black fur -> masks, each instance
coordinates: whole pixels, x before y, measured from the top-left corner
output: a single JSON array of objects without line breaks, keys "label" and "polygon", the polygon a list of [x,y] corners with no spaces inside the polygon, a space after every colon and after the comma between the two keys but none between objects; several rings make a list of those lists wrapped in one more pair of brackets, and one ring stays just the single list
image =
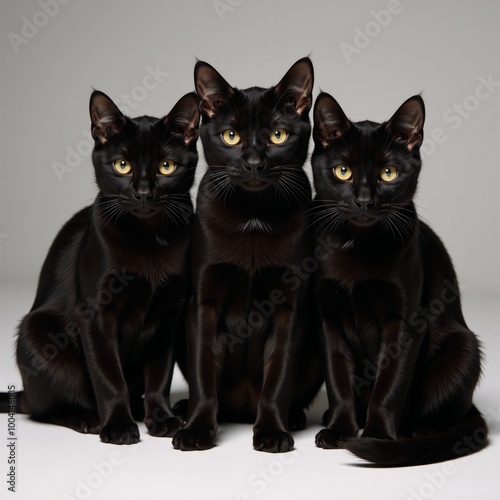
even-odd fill
[{"label": "black fur", "polygon": [[94,90],[90,100],[90,111],[95,148],[92,155],[99,192],[93,205],[83,209],[68,221],[53,242],[43,266],[33,307],[20,324],[17,342],[17,360],[22,376],[24,388],[17,406],[37,419],[69,427],[80,432],[99,433],[102,441],[118,444],[129,444],[139,441],[139,431],[134,419],[144,419],[150,434],[160,436],[170,435],[182,426],[172,412],[169,400],[176,338],[184,332],[185,310],[190,291],[188,260],[191,237],[192,207],[189,190],[192,185],[197,161],[196,142],[199,117],[197,97],[192,93],[183,97],[166,117],[160,119],[145,116],[133,119],[124,116],[105,94]]},{"label": "black fur", "polygon": [[199,188],[193,238],[193,268],[194,290],[188,313],[188,337],[189,363],[181,363],[182,370],[189,378],[190,397],[188,421],[185,427],[174,436],[173,446],[182,450],[206,449],[214,446],[217,430],[217,418],[255,422],[253,444],[256,450],[271,452],[285,452],[293,449],[293,440],[288,430],[305,427],[304,408],[311,402],[321,383],[319,364],[316,360],[310,333],[309,277],[297,278],[293,272],[311,252],[311,236],[308,228],[307,213],[311,197],[310,184],[302,168],[306,159],[310,134],[309,113],[313,83],[313,69],[309,58],[303,58],[293,65],[277,86],[265,89],[255,87],[245,90],[234,89],[208,63],[198,62],[195,69],[195,82],[202,112],[201,137],[208,168]]},{"label": "black fur", "polygon": [[[416,465],[451,459],[478,450],[486,444],[487,428],[483,418],[472,403],[472,395],[481,371],[479,340],[467,327],[462,314],[457,279],[449,256],[436,234],[418,218],[413,201],[421,165],[419,149],[423,139],[424,105],[420,95],[408,99],[387,123],[350,122],[336,101],[327,94],[321,94],[316,101],[314,131],[315,148],[312,158],[315,188],[314,215],[316,237],[330,237],[335,249],[329,259],[320,262],[315,288],[329,405],[324,429],[315,437],[317,445],[324,448],[342,447],[369,461],[386,466]],[[364,428],[361,437],[356,437],[360,428]]]}]

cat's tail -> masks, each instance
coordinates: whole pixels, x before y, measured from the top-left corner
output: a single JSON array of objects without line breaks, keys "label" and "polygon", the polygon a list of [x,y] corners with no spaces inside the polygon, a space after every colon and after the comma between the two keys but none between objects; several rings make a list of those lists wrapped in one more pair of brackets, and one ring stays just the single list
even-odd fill
[{"label": "cat's tail", "polygon": [[14,391],[5,393],[5,392],[0,393],[0,413],[26,413],[24,402],[24,391],[15,392]]},{"label": "cat's tail", "polygon": [[355,455],[371,463],[384,467],[400,467],[422,465],[446,461],[475,453],[486,446],[488,441],[488,431],[486,422],[477,408],[473,405],[465,417],[447,431],[437,434],[392,440],[360,437],[345,441],[341,446]]}]

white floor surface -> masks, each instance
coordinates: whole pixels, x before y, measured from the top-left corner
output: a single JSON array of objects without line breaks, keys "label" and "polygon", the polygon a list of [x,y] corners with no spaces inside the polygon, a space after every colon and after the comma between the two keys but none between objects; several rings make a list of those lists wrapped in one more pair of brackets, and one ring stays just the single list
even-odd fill
[{"label": "white floor surface", "polygon": [[[465,316],[470,327],[483,341],[485,357],[484,375],[475,395],[476,404],[488,420],[491,432],[490,445],[480,453],[453,461],[434,465],[399,469],[379,469],[360,466],[362,462],[343,450],[322,450],[315,447],[314,436],[320,428],[320,417],[326,406],[326,396],[323,390],[308,413],[308,429],[294,434],[296,449],[288,454],[275,455],[257,452],[252,449],[252,425],[221,425],[216,447],[206,452],[182,452],[172,449],[171,440],[150,437],[141,423],[141,443],[131,446],[117,446],[100,443],[98,436],[80,434],[65,428],[33,422],[25,415],[16,415],[16,494],[9,493],[7,479],[9,451],[7,445],[7,415],[0,415],[0,431],[4,444],[0,446],[0,499],[71,500],[77,499],[106,500],[158,499],[187,500],[303,499],[376,500],[417,500],[421,499],[486,500],[500,499],[500,395],[498,390],[500,377],[500,337],[497,332],[500,321],[500,297],[475,295],[467,289],[463,299]],[[30,309],[35,286],[2,284],[0,288],[0,390],[5,392],[10,383],[21,389],[21,379],[14,362],[13,350],[15,329],[20,317]],[[173,387],[173,400],[186,395],[187,385],[176,371]]]}]

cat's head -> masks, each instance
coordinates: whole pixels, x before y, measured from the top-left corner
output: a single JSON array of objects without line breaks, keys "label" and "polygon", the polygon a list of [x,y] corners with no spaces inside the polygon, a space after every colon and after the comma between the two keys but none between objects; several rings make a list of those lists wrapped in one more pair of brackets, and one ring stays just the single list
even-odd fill
[{"label": "cat's head", "polygon": [[419,149],[422,143],[425,110],[422,98],[417,95],[406,100],[388,121],[380,124],[368,121],[354,123],[347,118],[337,101],[327,93],[321,93],[317,98],[314,109],[314,126],[313,135],[315,147],[312,157],[314,184],[318,199],[325,210],[330,211],[323,214],[325,226],[335,227],[348,223],[360,227],[367,227],[384,221],[389,230],[396,231],[405,225],[408,209],[416,190],[421,164]]},{"label": "cat's head", "polygon": [[103,208],[111,220],[129,214],[138,218],[161,217],[174,221],[178,216],[176,206],[189,198],[189,190],[192,186],[198,157],[196,147],[200,114],[197,96],[193,93],[186,94],[175,105],[168,115],[162,118],[155,118],[147,116],[132,118],[123,115],[111,99],[101,91],[93,91],[90,100],[91,129],[95,144],[92,157],[100,196],[104,201]]},{"label": "cat's head", "polygon": [[296,62],[277,85],[267,89],[256,87],[242,90],[232,87],[212,66],[200,60],[196,65],[194,73],[196,90],[199,98],[202,116],[201,137],[210,175],[222,185],[235,187],[246,192],[261,192],[273,186],[278,193],[291,188],[297,171],[301,169],[306,159],[311,128],[309,119],[314,79],[313,65],[308,57]]}]

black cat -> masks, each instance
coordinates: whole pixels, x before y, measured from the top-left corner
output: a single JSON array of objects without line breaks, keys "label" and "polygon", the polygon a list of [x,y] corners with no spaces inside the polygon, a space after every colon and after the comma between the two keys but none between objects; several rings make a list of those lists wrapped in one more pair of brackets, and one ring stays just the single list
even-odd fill
[{"label": "black cat", "polygon": [[17,361],[22,375],[24,390],[19,396],[18,408],[36,419],[66,426],[80,432],[99,433],[102,441],[118,444],[129,444],[139,441],[139,430],[134,420],[143,418],[150,434],[157,436],[171,435],[182,426],[172,412],[169,400],[176,338],[185,328],[185,311],[191,290],[188,267],[193,209],[189,193],[193,182],[197,158],[196,144],[199,118],[198,98],[194,93],[184,95],[165,118],[159,119],[146,116],[133,119],[124,116],[106,94],[94,90],[90,100],[90,111],[95,148],[92,155],[99,192],[94,204],[77,213],[61,230],[51,247],[42,269],[35,301],[31,311],[21,322],[17,342]]},{"label": "black cat", "polygon": [[[330,411],[325,414],[326,426],[316,437],[316,445],[323,448],[342,447],[367,460],[381,465],[396,466],[416,465],[446,460],[476,451],[485,446],[487,439],[486,423],[472,402],[472,395],[481,371],[480,343],[466,325],[462,313],[457,279],[449,256],[436,234],[418,218],[413,201],[421,165],[419,149],[423,139],[424,103],[419,95],[408,99],[388,122],[380,124],[367,121],[356,123],[349,121],[339,105],[330,95],[322,93],[315,102],[313,134],[315,145],[312,161],[316,196],[314,214],[316,235],[328,235],[335,249],[330,258],[320,262],[315,289]],[[359,428],[365,428],[361,437],[356,437]]]},{"label": "black cat", "polygon": [[193,269],[194,289],[188,312],[189,370],[186,362],[181,362],[181,368],[188,377],[190,393],[188,422],[173,438],[173,447],[183,450],[207,449],[214,445],[217,429],[217,418],[255,422],[253,444],[255,449],[270,452],[285,452],[292,449],[294,442],[288,430],[305,427],[304,408],[309,404],[321,385],[320,367],[315,358],[309,333],[308,274],[300,279],[293,273],[311,253],[312,238],[308,229],[307,212],[311,198],[310,183],[302,168],[307,156],[311,128],[308,116],[313,84],[313,68],[310,59],[304,58],[293,65],[277,86],[266,89],[256,87],[241,90],[231,87],[214,68],[204,62],[197,62],[195,69],[195,84],[202,113],[201,137],[208,168],[199,188],[193,238]]}]

